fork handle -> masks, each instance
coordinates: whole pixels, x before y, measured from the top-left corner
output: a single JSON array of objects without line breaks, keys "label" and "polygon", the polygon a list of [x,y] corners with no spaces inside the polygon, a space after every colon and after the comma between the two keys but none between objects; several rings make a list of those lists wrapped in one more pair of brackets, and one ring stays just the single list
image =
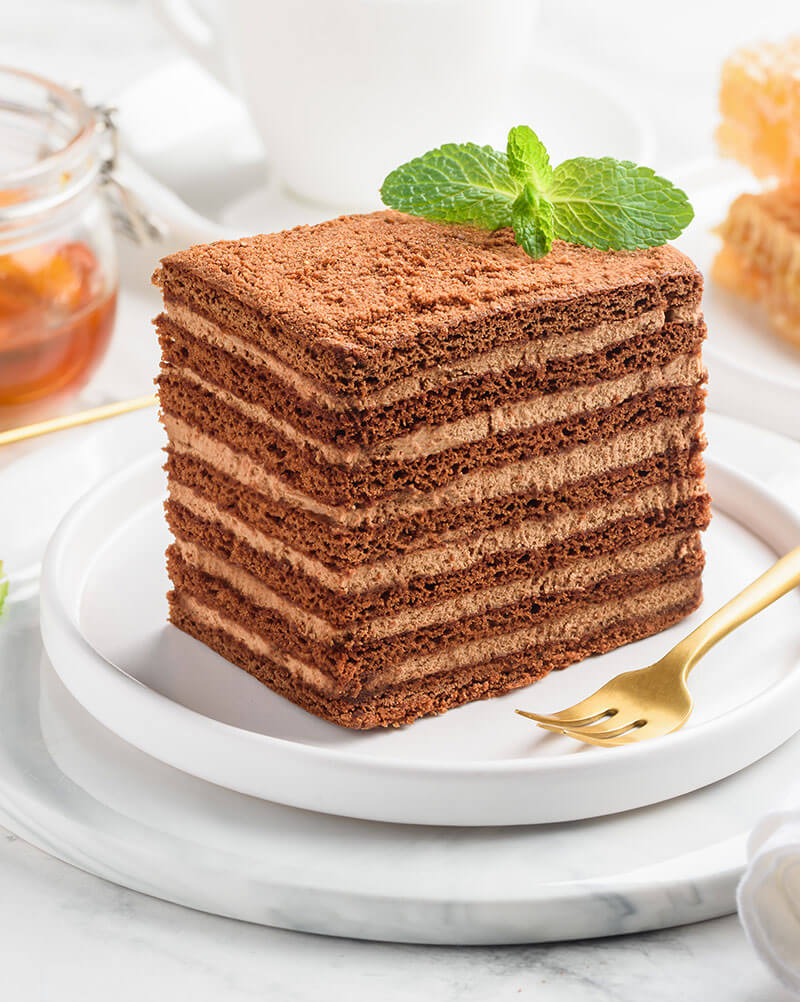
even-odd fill
[{"label": "fork handle", "polygon": [[783,557],[764,573],[702,623],[674,648],[673,653],[686,663],[683,673],[684,679],[697,662],[719,641],[739,626],[800,584],[800,547],[796,547]]}]

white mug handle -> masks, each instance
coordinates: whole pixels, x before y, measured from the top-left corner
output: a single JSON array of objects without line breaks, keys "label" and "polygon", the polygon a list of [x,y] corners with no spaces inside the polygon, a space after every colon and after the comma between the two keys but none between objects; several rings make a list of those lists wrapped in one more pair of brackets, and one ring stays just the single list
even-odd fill
[{"label": "white mug handle", "polygon": [[231,77],[226,60],[223,40],[219,38],[213,26],[199,13],[190,0],[151,0],[151,6],[160,21],[187,53],[216,78],[228,89],[233,89]]}]

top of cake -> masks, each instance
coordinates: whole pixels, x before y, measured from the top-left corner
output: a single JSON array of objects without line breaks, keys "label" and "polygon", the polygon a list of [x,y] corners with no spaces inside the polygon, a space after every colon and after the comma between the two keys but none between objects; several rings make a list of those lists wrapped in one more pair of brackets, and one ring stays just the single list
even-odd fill
[{"label": "top of cake", "polygon": [[[685,277],[691,287],[702,281],[690,259],[669,245],[637,251],[608,252],[556,241],[547,257],[534,261],[515,243],[511,230],[489,232],[471,227],[439,224],[390,210],[363,215],[344,216],[313,226],[301,226],[287,231],[196,246],[166,257],[153,280],[164,285],[175,279],[199,282],[258,312],[267,322],[302,335],[303,339],[368,354],[413,340],[420,333],[519,310],[602,297],[621,288],[651,287],[666,276]],[[618,312],[629,312],[621,303]]]}]

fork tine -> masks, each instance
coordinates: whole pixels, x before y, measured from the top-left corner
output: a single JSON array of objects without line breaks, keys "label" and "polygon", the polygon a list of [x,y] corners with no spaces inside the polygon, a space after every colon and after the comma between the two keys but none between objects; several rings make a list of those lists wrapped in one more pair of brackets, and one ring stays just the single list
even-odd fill
[{"label": "fork tine", "polygon": [[560,722],[552,726],[549,722],[539,725],[550,729],[564,731],[579,730],[583,733],[598,736],[614,736],[623,733],[636,726],[641,727],[647,723],[647,719],[642,708],[631,707],[626,710],[620,709],[609,711],[608,715],[591,723],[575,725],[571,723],[565,724]]},{"label": "fork tine", "polygon": [[643,718],[634,718],[633,720],[629,720],[625,723],[612,727],[603,726],[576,728],[561,728],[562,732],[570,736],[588,736],[600,739],[606,740],[622,736],[628,732],[634,730],[640,730],[646,726],[647,720]]},{"label": "fork tine", "polygon": [[[585,727],[615,714],[617,710],[611,709],[605,709],[586,715],[586,708],[580,703],[551,715],[541,715],[519,709],[515,711],[519,715],[535,721],[542,726],[560,730],[566,726],[575,727]],[[574,714],[579,710],[583,710],[583,716]]]},{"label": "fork tine", "polygon": [[561,729],[560,733],[581,742],[606,747],[636,742],[659,736],[659,730],[645,725],[635,726],[629,725],[598,734],[592,733],[592,729]]},{"label": "fork tine", "polygon": [[[587,735],[602,738],[608,738],[618,736],[631,730],[637,724],[635,719],[626,724],[613,727],[607,727],[613,718],[601,722],[599,726],[584,726],[574,727],[561,724],[540,723],[539,725],[542,729],[569,736]],[[644,726],[642,723],[639,727]]]}]

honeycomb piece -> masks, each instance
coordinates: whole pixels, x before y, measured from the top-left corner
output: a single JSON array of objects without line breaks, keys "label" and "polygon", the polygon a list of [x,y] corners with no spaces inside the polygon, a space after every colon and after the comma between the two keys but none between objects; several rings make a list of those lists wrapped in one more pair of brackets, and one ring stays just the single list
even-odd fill
[{"label": "honeycomb piece", "polygon": [[717,231],[724,243],[714,262],[712,273],[714,280],[740,297],[759,303],[763,306],[775,331],[788,342],[800,347],[800,185],[782,187],[759,194],[743,194],[733,202],[727,218]]},{"label": "honeycomb piece", "polygon": [[784,183],[800,183],[800,36],[779,44],[767,43],[739,50],[723,66],[720,93],[720,108],[722,120],[715,135],[721,152],[736,159],[747,167],[757,176],[775,178]]}]

